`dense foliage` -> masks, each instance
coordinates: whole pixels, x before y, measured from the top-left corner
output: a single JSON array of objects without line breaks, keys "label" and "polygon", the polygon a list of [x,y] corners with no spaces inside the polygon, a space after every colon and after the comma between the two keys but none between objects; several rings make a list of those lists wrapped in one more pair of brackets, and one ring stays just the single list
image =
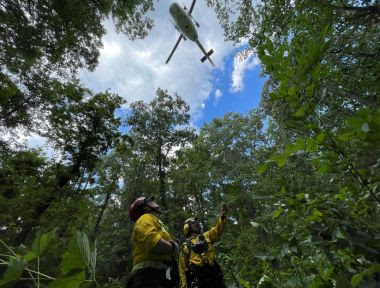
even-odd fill
[{"label": "dense foliage", "polygon": [[[132,224],[128,219],[128,208],[133,199],[143,194],[156,196],[164,208],[161,216],[181,242],[182,222],[191,215],[198,216],[208,228],[212,224],[222,203],[229,205],[229,225],[217,247],[219,260],[229,287],[378,287],[380,283],[380,91],[379,71],[380,31],[380,8],[377,1],[365,0],[320,1],[290,0],[236,1],[208,0],[209,4],[214,7],[228,40],[248,43],[243,54],[255,53],[261,62],[262,72],[268,79],[263,89],[260,106],[245,115],[230,113],[203,126],[196,135],[190,124],[189,107],[182,98],[159,88],[151,103],[132,102],[124,120],[114,116],[123,103],[121,97],[107,92],[95,94],[71,78],[79,67],[95,68],[103,28],[101,20],[110,16],[114,17],[118,28],[133,38],[144,35],[152,23],[142,17],[152,6],[152,1],[69,1],[70,5],[60,6],[61,1],[0,1],[0,81],[1,109],[0,128],[7,132],[22,127],[45,136],[56,149],[56,157],[49,157],[41,150],[12,145],[12,139],[1,133],[0,190],[0,286],[19,287],[123,287],[131,267],[131,239]],[[70,11],[75,6],[88,25],[78,25]]]}]

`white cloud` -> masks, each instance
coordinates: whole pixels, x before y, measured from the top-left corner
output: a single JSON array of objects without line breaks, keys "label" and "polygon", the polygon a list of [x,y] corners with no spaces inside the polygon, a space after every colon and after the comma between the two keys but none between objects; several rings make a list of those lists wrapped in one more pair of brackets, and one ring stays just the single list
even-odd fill
[{"label": "white cloud", "polygon": [[103,49],[100,50],[101,55],[106,58],[115,57],[117,57],[121,52],[121,48],[119,44],[117,42],[113,41],[111,42],[104,42],[103,45]]},{"label": "white cloud", "polygon": [[235,55],[234,60],[233,67],[233,71],[231,75],[231,81],[230,92],[235,93],[243,90],[244,88],[244,76],[246,71],[248,70],[252,70],[255,66],[259,65],[259,60],[256,55],[252,53],[253,54],[249,54],[247,58],[244,58],[240,56],[240,54]]},{"label": "white cloud", "polygon": [[216,101],[220,99],[223,94],[220,89],[216,89],[215,92],[215,99]]},{"label": "white cloud", "polygon": [[57,152],[48,142],[47,138],[41,136],[35,133],[29,133],[24,129],[10,129],[3,135],[1,139],[9,143],[12,149],[26,148],[33,149],[41,149],[46,156],[51,159],[55,158],[60,157]]},{"label": "white cloud", "polygon": [[[94,72],[82,71],[80,77],[85,85],[97,91],[103,91],[107,89],[120,95],[130,103],[137,100],[149,101],[154,98],[157,87],[166,89],[171,93],[178,92],[190,106],[194,121],[202,115],[203,104],[213,90],[213,67],[207,62],[201,63],[202,52],[191,40],[181,41],[169,64],[164,64],[179,35],[172,25],[169,19],[169,10],[170,1],[159,1],[151,15],[156,24],[145,39],[132,41],[128,40],[126,36],[115,32],[113,23],[107,22],[107,33],[103,40],[104,47],[101,52],[98,66]],[[205,1],[197,1],[193,11],[193,16],[200,25],[198,29],[199,38],[206,50],[213,48],[215,52],[211,56],[218,70],[223,67],[226,56],[234,50],[232,44],[224,41],[223,34],[213,9],[206,6]],[[189,7],[191,1],[185,1]]]}]

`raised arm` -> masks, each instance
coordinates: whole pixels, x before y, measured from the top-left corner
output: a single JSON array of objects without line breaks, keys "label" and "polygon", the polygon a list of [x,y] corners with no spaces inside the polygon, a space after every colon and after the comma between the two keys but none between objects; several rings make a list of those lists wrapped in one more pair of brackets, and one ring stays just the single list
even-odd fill
[{"label": "raised arm", "polygon": [[228,210],[226,205],[222,205],[220,215],[217,220],[214,226],[209,229],[211,230],[206,231],[204,234],[209,237],[212,242],[213,243],[217,241],[222,233],[225,227],[226,223],[226,217]]}]

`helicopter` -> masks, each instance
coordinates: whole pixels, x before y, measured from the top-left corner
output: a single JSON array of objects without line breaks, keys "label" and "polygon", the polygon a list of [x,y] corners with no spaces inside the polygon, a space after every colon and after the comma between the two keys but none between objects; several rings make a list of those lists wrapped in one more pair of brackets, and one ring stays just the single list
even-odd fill
[{"label": "helicopter", "polygon": [[175,51],[179,44],[182,39],[186,40],[189,39],[197,44],[197,45],[201,50],[203,52],[204,56],[200,59],[202,63],[207,59],[209,60],[211,64],[215,67],[215,66],[210,57],[214,50],[212,49],[207,52],[202,45],[199,40],[197,31],[196,27],[200,26],[194,19],[191,14],[193,10],[196,0],[193,0],[189,10],[184,5],[183,9],[178,3],[174,2],[169,6],[169,11],[172,17],[171,21],[176,30],[180,33],[180,35],[171,52],[168,58],[165,63],[167,64],[170,60]]}]

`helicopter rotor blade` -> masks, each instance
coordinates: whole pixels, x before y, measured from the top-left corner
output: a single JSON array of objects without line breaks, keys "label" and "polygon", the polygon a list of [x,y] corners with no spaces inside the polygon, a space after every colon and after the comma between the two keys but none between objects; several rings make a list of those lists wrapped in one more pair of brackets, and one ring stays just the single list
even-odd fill
[{"label": "helicopter rotor blade", "polygon": [[182,34],[181,34],[178,39],[174,46],[174,47],[171,52],[168,58],[165,63],[166,63],[167,65],[170,60],[175,51],[178,46],[180,42],[183,37]]},{"label": "helicopter rotor blade", "polygon": [[195,4],[196,0],[193,0],[193,1],[189,10],[188,14],[191,15],[192,12]]}]

